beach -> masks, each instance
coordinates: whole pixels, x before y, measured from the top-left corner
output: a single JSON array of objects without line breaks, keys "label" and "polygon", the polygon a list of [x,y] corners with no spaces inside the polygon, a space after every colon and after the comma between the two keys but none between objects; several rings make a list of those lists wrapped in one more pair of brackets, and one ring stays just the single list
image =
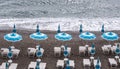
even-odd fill
[{"label": "beach", "polygon": [[[10,42],[4,40],[3,37],[4,35],[11,32],[11,30],[0,30],[0,48],[7,48],[12,45],[13,45],[17,48],[20,49],[20,54],[18,58],[13,60],[13,62],[18,63],[18,68],[16,69],[27,69],[28,65],[29,65],[30,61],[36,61],[37,58],[29,58],[27,55],[27,48],[30,47],[34,47],[34,49],[37,44],[40,44],[42,48],[44,48],[45,51],[43,56],[41,60],[43,61],[41,62],[46,62],[47,64],[47,69],[56,69],[56,63],[58,59],[64,59],[64,57],[56,58],[54,55],[53,49],[57,46],[57,47],[63,45],[67,44],[68,46],[72,48],[71,55],[69,59],[74,60],[75,60],[75,68],[78,69],[84,69],[83,66],[82,61],[83,63],[83,58],[89,58],[89,56],[80,56],[79,53],[78,47],[80,46],[84,46],[86,44],[91,45],[93,42],[95,45],[96,51],[95,58],[99,57],[101,61],[102,65],[102,69],[111,69],[108,67],[110,67],[108,63],[108,58],[112,58],[116,55],[104,55],[102,51],[101,46],[111,43],[109,44],[113,44],[112,45],[116,42],[119,42],[120,40],[112,42],[109,42],[101,38],[101,34],[102,33],[98,32],[91,31],[96,34],[97,38],[95,40],[91,41],[85,41],[81,39],[78,37],[79,33],[79,32],[64,31],[72,35],[73,39],[69,41],[63,42],[64,41],[59,41],[54,38],[54,36],[56,33],[57,32],[53,31],[44,30],[40,31],[48,35],[48,39],[46,40],[40,41],[36,41],[29,38],[29,35],[34,32],[36,31],[21,30],[17,30],[17,32],[23,36],[23,40],[19,42],[14,43]],[[0,56],[1,61],[0,64],[3,62],[8,60],[9,59],[4,59]],[[116,33],[119,35],[120,35],[120,31],[113,31]],[[118,67],[117,69],[119,69]]]}]

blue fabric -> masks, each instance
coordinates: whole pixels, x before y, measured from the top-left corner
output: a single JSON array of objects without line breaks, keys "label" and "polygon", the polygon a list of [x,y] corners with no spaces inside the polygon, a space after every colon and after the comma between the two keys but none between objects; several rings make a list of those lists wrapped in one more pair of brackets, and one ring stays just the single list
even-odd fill
[{"label": "blue fabric", "polygon": [[91,54],[94,55],[95,53],[95,49],[91,49]]},{"label": "blue fabric", "polygon": [[65,57],[68,56],[68,51],[66,50],[65,49],[64,54]]},{"label": "blue fabric", "polygon": [[13,55],[12,51],[9,51],[8,56],[8,58],[12,58],[13,56]]},{"label": "blue fabric", "polygon": [[39,49],[36,53],[37,58],[38,57],[41,57],[42,55],[41,51]]},{"label": "blue fabric", "polygon": [[70,66],[66,66],[65,69],[71,69]]},{"label": "blue fabric", "polygon": [[42,33],[34,33],[30,35],[30,38],[36,40],[44,40],[48,38],[48,36],[46,34]]},{"label": "blue fabric", "polygon": [[68,41],[72,39],[72,36],[66,33],[57,33],[55,36],[56,39],[59,40],[64,41]]},{"label": "blue fabric", "polygon": [[100,69],[100,65],[98,63],[95,67],[95,69]]},{"label": "blue fabric", "polygon": [[82,33],[78,36],[82,39],[85,40],[94,40],[96,38],[95,34],[88,32],[84,32],[85,33]]},{"label": "blue fabric", "polygon": [[118,46],[115,51],[115,52],[117,55],[120,54],[120,50]]},{"label": "blue fabric", "polygon": [[5,40],[12,42],[17,42],[21,40],[22,40],[22,36],[16,33],[8,33],[10,34],[6,34],[4,37]]},{"label": "blue fabric", "polygon": [[116,33],[112,32],[106,32],[105,34],[104,32],[102,36],[101,36],[103,39],[111,41],[118,40],[119,37]]}]

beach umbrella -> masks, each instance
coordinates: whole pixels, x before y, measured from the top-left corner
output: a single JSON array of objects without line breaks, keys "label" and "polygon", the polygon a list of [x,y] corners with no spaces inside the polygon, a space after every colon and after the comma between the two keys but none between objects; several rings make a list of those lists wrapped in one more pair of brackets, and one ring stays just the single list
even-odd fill
[{"label": "beach umbrella", "polygon": [[79,32],[82,33],[83,32],[82,28],[82,24],[81,23]]},{"label": "beach umbrella", "polygon": [[13,33],[11,33],[4,35],[4,39],[7,41],[13,42],[17,42],[22,40],[22,36],[17,33],[16,34],[16,29],[15,24],[12,32]]},{"label": "beach umbrella", "polygon": [[[72,36],[71,35],[64,32],[57,32],[57,34],[55,36],[56,39],[59,40],[64,41],[68,41],[72,39]],[[60,25],[59,24],[58,28],[60,31],[60,27],[59,29]]]},{"label": "beach umbrella", "polygon": [[109,41],[113,41],[118,40],[119,36],[115,33],[113,32],[106,32],[105,34],[104,32],[101,36],[102,38]]},{"label": "beach umbrella", "polygon": [[104,29],[104,23],[102,26],[101,32],[104,33],[105,32]]},{"label": "beach umbrella", "polygon": [[9,63],[7,61],[5,64],[5,68],[8,69],[9,69]]},{"label": "beach umbrella", "polygon": [[85,40],[94,40],[96,38],[95,34],[88,32],[84,32],[85,33],[82,33],[78,36],[82,39]]},{"label": "beach umbrella", "polygon": [[[100,32],[104,33],[100,36],[104,39],[110,41],[114,41],[119,39],[119,37],[116,33],[112,32],[105,32],[104,30]],[[102,29],[104,29],[104,25],[103,24]]]},{"label": "beach umbrella", "polygon": [[66,58],[69,54],[67,50],[67,46],[65,46],[64,53],[63,53]]},{"label": "beach umbrella", "polygon": [[39,63],[41,62],[37,61],[35,69],[40,69],[39,65],[41,64]]},{"label": "beach umbrella", "polygon": [[99,57],[97,60],[97,65],[96,63],[95,69],[101,69],[99,64],[100,62]]},{"label": "beach umbrella", "polygon": [[69,60],[67,60],[67,63],[65,69],[71,69],[69,64],[70,64]]},{"label": "beach umbrella", "polygon": [[13,55],[11,47],[7,48],[9,49],[9,51],[7,55],[10,60],[13,56]]},{"label": "beach umbrella", "polygon": [[120,50],[119,45],[118,43],[116,50],[115,51],[116,55],[119,55],[120,54]]},{"label": "beach umbrella", "polygon": [[45,40],[49,37],[45,34],[40,32],[39,27],[39,25],[37,25],[36,33],[32,33],[29,37],[34,40]]},{"label": "beach umbrella", "polygon": [[38,49],[36,53],[36,55],[38,58],[42,57],[43,53],[42,55],[41,49],[39,44]]},{"label": "beach umbrella", "polygon": [[92,56],[95,54],[95,48],[94,44],[92,44],[92,48],[90,52]]},{"label": "beach umbrella", "polygon": [[[83,32],[82,27],[82,23],[80,26],[80,31],[81,29],[79,37],[80,38],[84,40],[94,40],[96,37],[96,35],[92,33],[88,32]],[[81,34],[81,32],[82,32],[82,33]]]},{"label": "beach umbrella", "polygon": [[60,26],[60,25],[59,23],[57,33],[61,33]]}]

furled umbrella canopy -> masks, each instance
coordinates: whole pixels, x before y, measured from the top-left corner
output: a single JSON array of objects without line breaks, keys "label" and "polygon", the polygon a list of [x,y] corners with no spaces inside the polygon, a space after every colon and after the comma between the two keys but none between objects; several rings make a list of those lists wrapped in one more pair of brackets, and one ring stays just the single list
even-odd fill
[{"label": "furled umbrella canopy", "polygon": [[81,23],[79,32],[82,33],[83,32],[82,28],[82,24]]},{"label": "furled umbrella canopy", "polygon": [[104,33],[105,32],[104,29],[104,23],[102,26],[101,32]]},{"label": "furled umbrella canopy", "polygon": [[39,64],[40,66],[40,62],[38,61],[37,60],[35,69],[40,69]]},{"label": "furled umbrella canopy", "polygon": [[96,67],[95,65],[95,69],[101,69],[99,64],[100,62],[99,58],[98,56]]},{"label": "furled umbrella canopy", "polygon": [[37,25],[36,33],[32,33],[30,36],[31,39],[36,40],[44,40],[48,38],[49,37],[45,34],[40,32],[39,27],[39,25]]},{"label": "furled umbrella canopy", "polygon": [[92,48],[90,52],[92,56],[95,54],[95,48],[94,44],[92,44]]},{"label": "furled umbrella canopy", "polygon": [[67,46],[65,46],[64,53],[63,53],[66,58],[69,54],[67,50]]},{"label": "furled umbrella canopy", "polygon": [[36,54],[36,55],[39,59],[43,54],[41,51],[41,48],[39,44]]},{"label": "furled umbrella canopy", "polygon": [[7,48],[9,49],[9,51],[7,55],[10,60],[13,56],[13,55],[11,47]]},{"label": "furled umbrella canopy", "polygon": [[118,44],[117,47],[115,51],[116,55],[119,55],[120,53],[120,49]]},{"label": "furled umbrella canopy", "polygon": [[13,32],[5,35],[4,38],[6,40],[12,42],[17,42],[22,40],[22,36],[17,33],[16,32],[16,28],[14,24],[14,27]]}]

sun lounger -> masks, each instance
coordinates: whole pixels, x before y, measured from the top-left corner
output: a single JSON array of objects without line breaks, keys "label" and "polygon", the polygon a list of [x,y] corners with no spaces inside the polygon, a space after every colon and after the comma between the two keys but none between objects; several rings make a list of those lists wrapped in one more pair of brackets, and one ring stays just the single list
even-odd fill
[{"label": "sun lounger", "polygon": [[115,59],[118,63],[119,59],[119,56],[115,56]]},{"label": "sun lounger", "polygon": [[63,69],[64,67],[64,60],[58,60],[56,65],[57,69]]},{"label": "sun lounger", "polygon": [[102,50],[104,54],[109,54],[110,53],[110,49],[108,47],[102,46]]},{"label": "sun lounger", "polygon": [[[1,54],[3,58],[7,58],[7,54],[9,53],[9,49],[7,48],[1,48]],[[18,49],[13,48],[12,50],[13,54],[13,58],[17,58],[20,52],[20,50]]]},{"label": "sun lounger", "polygon": [[83,59],[83,63],[84,69],[90,69],[91,63],[89,59]]},{"label": "sun lounger", "polygon": [[117,46],[112,46],[111,49],[112,54],[115,54],[115,49],[116,51]]},{"label": "sun lounger", "polygon": [[108,58],[109,63],[111,68],[112,68],[116,69],[117,65],[118,65],[115,59],[113,58]]},{"label": "sun lounger", "polygon": [[54,47],[54,54],[56,57],[60,57],[61,55],[61,48],[59,47]]},{"label": "sun lounger", "polygon": [[3,48],[2,49],[1,54],[3,58],[7,58],[7,54],[9,53],[9,50],[6,48],[7,49]]},{"label": "sun lounger", "polygon": [[[35,69],[36,65],[37,62],[30,62],[29,67],[28,65],[28,69]],[[40,68],[41,69],[46,69],[46,63],[40,62],[40,66],[39,64]]]},{"label": "sun lounger", "polygon": [[69,63],[71,64],[69,64],[71,68],[72,69],[76,68],[75,67],[75,63],[74,60],[69,60]]},{"label": "sun lounger", "polygon": [[68,53],[69,58],[71,53],[71,48],[69,46],[67,49]]},{"label": "sun lounger", "polygon": [[13,53],[13,58],[17,58],[20,52],[20,50],[18,49],[12,49]]},{"label": "sun lounger", "polygon": [[[18,64],[16,63],[12,63],[9,65],[9,69],[17,69]],[[6,64],[7,63],[3,62],[0,67],[0,69],[6,69]]]},{"label": "sun lounger", "polygon": [[28,48],[27,53],[28,51],[28,56],[31,57],[35,57],[36,49],[34,48]]},{"label": "sun lounger", "polygon": [[16,63],[11,63],[9,67],[9,69],[17,69],[18,64]]},{"label": "sun lounger", "polygon": [[5,62],[1,64],[0,69],[6,69],[6,63]]},{"label": "sun lounger", "polygon": [[85,56],[86,51],[86,47],[82,46],[79,46],[79,53],[80,55],[84,55]]},{"label": "sun lounger", "polygon": [[92,65],[94,64],[94,57],[90,57],[91,66]]},{"label": "sun lounger", "polygon": [[118,66],[120,66],[120,58],[118,61]]}]

